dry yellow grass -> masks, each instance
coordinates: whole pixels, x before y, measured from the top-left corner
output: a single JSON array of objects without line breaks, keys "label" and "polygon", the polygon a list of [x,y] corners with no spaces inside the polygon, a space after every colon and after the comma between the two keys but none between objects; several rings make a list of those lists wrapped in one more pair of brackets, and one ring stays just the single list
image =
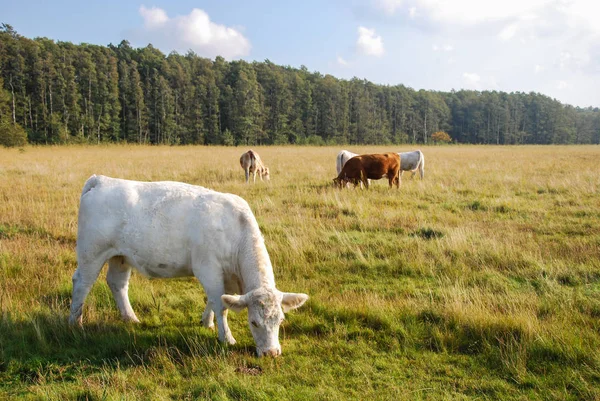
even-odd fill
[{"label": "dry yellow grass", "polygon": [[[271,171],[272,182],[246,186],[238,160],[245,148],[102,146],[70,146],[66,147],[27,147],[24,151],[0,149],[0,384],[8,395],[46,399],[91,398],[322,399],[362,398],[415,399],[427,398],[592,399],[600,397],[600,213],[600,147],[590,146],[489,147],[473,146],[421,147],[426,157],[425,180],[412,180],[405,172],[400,190],[389,190],[383,179],[369,191],[333,189],[337,147],[255,147]],[[87,300],[84,332],[66,326],[71,287],[70,278],[76,267],[75,247],[78,200],[83,183],[92,173],[137,180],[168,180],[183,181],[242,196],[249,202],[263,231],[280,289],[306,292],[312,296],[308,306],[290,315],[281,333],[284,356],[278,360],[258,360],[251,354],[252,342],[243,315],[232,316],[231,328],[241,345],[228,349],[218,346],[215,334],[199,326],[199,314],[204,303],[202,291],[193,279],[162,281],[133,276],[129,296],[143,324],[138,327],[122,324],[102,277]],[[387,147],[348,147],[356,153],[412,150],[404,145],[394,150]],[[239,366],[262,368],[256,377],[241,376]]]}]

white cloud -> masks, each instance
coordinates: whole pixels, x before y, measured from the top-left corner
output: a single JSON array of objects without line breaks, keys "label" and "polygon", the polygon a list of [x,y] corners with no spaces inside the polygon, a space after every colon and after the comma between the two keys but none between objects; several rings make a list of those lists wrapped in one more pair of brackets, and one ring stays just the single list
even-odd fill
[{"label": "white cloud", "polygon": [[559,68],[562,70],[566,69],[568,65],[570,65],[572,61],[573,57],[572,56],[569,52],[561,52],[558,63],[559,63]]},{"label": "white cloud", "polygon": [[479,90],[477,91],[486,90],[497,90],[501,89],[499,85],[495,76],[483,76],[483,77],[476,73],[470,73],[466,72],[462,74],[463,87],[466,89]]},{"label": "white cloud", "polygon": [[[395,67],[385,71],[391,83],[401,82],[416,88],[428,87],[444,90],[457,86],[479,90],[521,91],[527,93],[531,91],[543,93],[567,103],[582,106],[600,106],[600,25],[597,21],[600,14],[600,0],[505,0],[501,2],[474,0],[403,0],[393,3],[395,25],[386,24],[386,31],[375,25],[369,26],[385,36],[386,58]],[[403,63],[395,48],[426,50],[414,54],[416,69]],[[370,0],[373,9],[389,19],[382,7],[374,7],[380,0]],[[440,66],[444,66],[447,73],[435,75]],[[360,72],[364,75],[370,74],[370,70],[366,67]],[[360,68],[357,62],[352,68]]]},{"label": "white cloud", "polygon": [[153,29],[159,27],[163,25],[168,21],[168,17],[165,11],[159,8],[155,7],[148,9],[142,5],[139,11],[142,16],[144,20],[144,26],[149,29]]},{"label": "white cloud", "polygon": [[345,67],[347,67],[349,65],[348,61],[347,61],[340,56],[338,54],[337,59],[337,63],[342,66]]},{"label": "white cloud", "polygon": [[474,73],[465,73],[467,72],[463,73],[463,80],[465,84],[468,89],[479,89],[480,87],[481,78],[478,74]]},{"label": "white cloud", "polygon": [[394,15],[397,9],[398,9],[402,6],[403,0],[376,0],[376,1],[375,5],[380,9],[384,11],[387,15]]},{"label": "white cloud", "polygon": [[558,2],[556,9],[561,13],[565,15],[567,19],[567,23],[570,28],[582,28],[591,30],[600,33],[600,26],[597,21],[600,13],[600,3],[595,0],[573,0]]},{"label": "white cloud", "polygon": [[151,42],[169,50],[187,51],[191,49],[200,55],[211,58],[219,55],[227,59],[248,55],[251,47],[249,41],[239,30],[212,22],[209,16],[205,11],[195,8],[187,15],[170,18],[164,10],[156,7],[148,8],[141,6],[139,10],[140,14],[144,20],[144,29],[138,35]]},{"label": "white cloud", "polygon": [[374,29],[370,29],[360,26],[358,29],[358,34],[359,36],[356,43],[357,48],[359,53],[366,55],[370,55],[379,57],[383,55],[385,50],[384,49],[382,38],[376,34]]},{"label": "white cloud", "polygon": [[501,40],[505,41],[509,40],[514,37],[518,30],[518,25],[515,23],[511,24],[510,24],[503,28],[503,29],[498,35],[498,36]]},{"label": "white cloud", "polygon": [[544,30],[555,29],[557,20],[567,28],[592,31],[600,35],[600,26],[597,22],[597,17],[600,13],[600,3],[596,0],[505,0],[501,1],[461,0],[371,0],[374,6],[389,15],[395,14],[398,9],[404,8],[408,10],[410,17],[414,18],[417,8],[420,15],[438,24],[457,25],[473,25],[494,22],[503,22],[507,24],[499,34],[502,39],[507,40],[527,26],[537,26]]},{"label": "white cloud", "polygon": [[419,6],[421,13],[427,15],[435,21],[445,23],[474,24],[489,21],[499,21],[511,18],[530,18],[535,16],[539,8],[553,3],[553,0],[506,0],[499,2],[495,2],[472,0],[455,0],[451,1],[443,0],[412,0],[411,3]]},{"label": "white cloud", "polygon": [[454,47],[451,45],[447,44],[439,46],[436,44],[435,43],[432,47],[433,52],[434,51],[437,51],[450,52],[454,50]]},{"label": "white cloud", "polygon": [[560,53],[557,63],[559,68],[561,71],[568,70],[572,71],[579,72],[586,68],[593,67],[593,60],[588,51],[580,49],[574,47],[574,51],[578,53],[577,55],[573,55],[570,51],[565,51]]}]

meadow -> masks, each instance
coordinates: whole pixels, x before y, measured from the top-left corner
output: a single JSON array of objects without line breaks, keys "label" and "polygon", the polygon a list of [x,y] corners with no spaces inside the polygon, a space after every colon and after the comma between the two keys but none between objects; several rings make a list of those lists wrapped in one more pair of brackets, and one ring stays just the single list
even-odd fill
[{"label": "meadow", "polygon": [[[0,399],[79,400],[345,400],[349,399],[406,400],[600,400],[600,146],[460,146],[420,147],[426,158],[424,181],[404,175],[401,190],[388,189],[385,180],[376,181],[370,190],[334,189],[336,147],[255,147],[271,171],[271,182],[247,185],[237,159],[248,148],[108,146],[0,148]],[[85,303],[83,329],[67,325],[72,275],[76,268],[75,251],[79,195],[84,182],[92,173],[138,180],[176,180],[237,194],[248,200],[259,223],[272,261],[279,290],[309,293],[311,298],[303,307],[288,314],[279,334],[283,353],[280,358],[257,358],[245,313],[229,313],[230,327],[239,344],[232,346],[219,345],[216,333],[201,326],[200,318],[206,299],[196,279],[150,280],[134,272],[130,285],[130,300],[142,324],[122,323],[102,273]],[[414,146],[344,147],[355,152],[410,151]]]}]

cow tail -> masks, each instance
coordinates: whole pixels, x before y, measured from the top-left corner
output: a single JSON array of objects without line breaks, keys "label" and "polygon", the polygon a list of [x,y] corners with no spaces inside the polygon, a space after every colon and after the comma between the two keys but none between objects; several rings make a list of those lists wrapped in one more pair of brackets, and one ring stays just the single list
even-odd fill
[{"label": "cow tail", "polygon": [[425,162],[423,153],[419,150],[419,160],[418,167],[421,179],[424,179],[424,166]]},{"label": "cow tail", "polygon": [[336,166],[337,174],[339,175],[341,172],[343,166],[342,165],[342,159],[343,155],[342,153],[338,154],[338,155],[336,159]]}]

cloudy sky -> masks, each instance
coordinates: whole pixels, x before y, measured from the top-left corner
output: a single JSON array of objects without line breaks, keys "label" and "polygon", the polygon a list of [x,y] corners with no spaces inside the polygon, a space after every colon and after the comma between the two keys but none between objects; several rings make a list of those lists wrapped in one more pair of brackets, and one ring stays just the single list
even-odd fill
[{"label": "cloudy sky", "polygon": [[473,0],[307,0],[299,2],[257,0],[151,1],[107,0],[100,2],[84,2],[77,0],[35,1],[0,0],[0,22],[10,23],[21,34],[28,37],[43,36],[62,41],[83,42],[105,45],[127,39],[136,47],[152,43],[166,53],[175,50],[184,54],[190,49],[200,55],[212,58],[219,54],[227,59],[266,60],[296,67],[304,65],[310,70],[345,78],[359,77],[383,84],[403,84],[413,88],[448,91],[462,89],[540,92],[575,106],[600,106],[600,0],[505,0],[501,1]]}]

